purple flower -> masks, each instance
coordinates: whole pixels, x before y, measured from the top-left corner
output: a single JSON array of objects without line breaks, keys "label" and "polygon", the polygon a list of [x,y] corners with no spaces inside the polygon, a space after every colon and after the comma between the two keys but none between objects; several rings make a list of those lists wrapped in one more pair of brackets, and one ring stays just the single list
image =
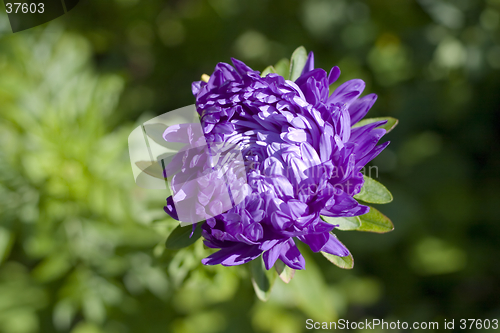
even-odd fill
[{"label": "purple flower", "polygon": [[[305,261],[296,245],[296,240],[305,243],[315,252],[322,251],[338,256],[348,256],[350,251],[331,232],[336,226],[323,221],[320,216],[339,217],[357,216],[367,213],[369,208],[358,203],[352,196],[359,193],[364,181],[360,170],[389,144],[376,145],[386,131],[377,127],[386,122],[382,121],[355,128],[351,127],[364,117],[376,100],[376,94],[371,94],[359,98],[365,87],[363,80],[352,80],[344,83],[329,96],[329,86],[337,80],[340,74],[339,67],[333,67],[328,75],[323,69],[314,69],[314,57],[311,51],[300,77],[294,83],[274,73],[263,77],[240,61],[232,58],[233,66],[225,63],[219,63],[207,82],[193,82],[192,89],[207,144],[224,143],[240,147],[244,163],[249,191],[241,202],[225,212],[207,219],[201,227],[205,245],[220,250],[201,261],[207,265],[221,264],[227,266],[243,264],[263,255],[267,270],[279,259],[293,269],[305,269]],[[176,213],[170,197],[167,211],[174,217]]]}]

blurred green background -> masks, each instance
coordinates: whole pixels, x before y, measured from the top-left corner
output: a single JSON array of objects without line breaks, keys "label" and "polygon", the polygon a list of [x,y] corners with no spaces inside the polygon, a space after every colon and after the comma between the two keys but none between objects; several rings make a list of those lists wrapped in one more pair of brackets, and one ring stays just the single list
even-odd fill
[{"label": "blurred green background", "polygon": [[[28,31],[12,34],[3,7],[0,16],[0,333],[60,332],[85,333],[169,332],[178,333],[258,332],[289,333],[306,332],[306,319],[323,320],[376,318],[405,321],[440,321],[465,318],[500,319],[500,219],[498,214],[500,179],[499,117],[500,108],[500,0],[381,0],[359,1],[335,0],[171,0],[86,0],[60,19]],[[338,236],[354,253],[355,269],[344,271],[304,248],[308,270],[299,272],[288,286],[278,280],[268,303],[261,303],[255,296],[245,268],[203,267],[200,261],[206,254],[200,241],[178,252],[165,251],[164,241],[176,224],[162,210],[165,194],[160,191],[139,189],[134,183],[128,159],[127,136],[135,126],[157,115],[194,103],[189,83],[212,71],[217,62],[236,57],[259,70],[289,55],[299,44],[315,52],[317,66],[328,69],[336,64],[342,69],[341,82],[357,77],[367,81],[366,93],[375,92],[379,97],[369,116],[396,116],[401,124],[386,137],[393,143],[371,164],[378,166],[378,178],[395,194],[393,203],[378,208],[393,220],[396,230],[384,235],[337,231]]]}]

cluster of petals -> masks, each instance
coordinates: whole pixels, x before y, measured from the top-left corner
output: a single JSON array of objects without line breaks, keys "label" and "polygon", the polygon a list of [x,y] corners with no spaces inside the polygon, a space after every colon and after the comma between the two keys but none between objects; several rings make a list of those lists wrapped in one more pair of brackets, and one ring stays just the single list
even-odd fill
[{"label": "cluster of petals", "polygon": [[[339,217],[359,216],[368,212],[369,207],[360,204],[353,198],[363,187],[362,168],[389,144],[376,145],[386,131],[378,127],[385,122],[376,122],[355,128],[351,127],[364,117],[376,100],[375,93],[360,97],[365,87],[363,80],[351,80],[342,84],[330,94],[329,87],[339,78],[340,70],[336,66],[328,73],[321,68],[314,69],[314,58],[311,52],[300,77],[293,82],[273,73],[263,77],[240,61],[232,58],[233,65],[218,63],[208,82],[198,81],[193,83],[192,88],[206,143],[227,143],[239,147],[243,158],[249,190],[243,201],[230,209],[205,221],[202,226],[202,234],[206,246],[219,250],[201,261],[208,265],[221,264],[227,266],[243,264],[262,255],[267,270],[279,259],[293,269],[305,269],[305,261],[296,245],[297,240],[307,244],[313,252],[321,251],[339,256],[349,255],[349,251],[332,232],[336,226],[322,220],[320,216]],[[176,217],[170,199],[165,211]]]}]

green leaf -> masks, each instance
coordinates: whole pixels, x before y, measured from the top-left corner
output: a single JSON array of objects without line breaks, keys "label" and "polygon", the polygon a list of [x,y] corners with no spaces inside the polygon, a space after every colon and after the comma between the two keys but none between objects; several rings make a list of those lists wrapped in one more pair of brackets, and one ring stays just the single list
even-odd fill
[{"label": "green leaf", "polygon": [[7,259],[14,243],[14,236],[8,229],[1,227],[0,228],[0,263],[1,265],[3,261]]},{"label": "green leaf", "polygon": [[167,239],[165,244],[166,248],[172,250],[176,250],[184,248],[192,244],[201,237],[201,227],[202,222],[199,222],[197,225],[192,237],[189,237],[192,231],[192,225],[184,226],[186,227],[177,226],[172,232]]},{"label": "green leaf", "polygon": [[382,128],[386,129],[386,133],[388,133],[393,129],[395,128],[398,123],[398,119],[391,117],[378,117],[376,118],[371,118],[363,119],[351,127],[353,127],[354,128],[370,124],[374,122],[385,120],[387,120],[387,123],[376,128]]},{"label": "green leaf", "polygon": [[57,252],[52,255],[47,257],[31,271],[36,280],[42,282],[48,282],[53,281],[60,278],[66,274],[71,268],[71,263],[67,255],[61,252]]},{"label": "green leaf", "polygon": [[366,214],[359,216],[361,223],[361,227],[356,230],[369,232],[382,233],[393,231],[394,227],[390,219],[388,218],[376,209],[370,206],[370,211]]},{"label": "green leaf", "polygon": [[359,219],[360,218],[356,216],[354,217],[335,217],[321,216],[322,219],[326,222],[334,225],[338,225],[339,226],[335,228],[341,230],[354,230],[358,229],[361,225],[361,223]]},{"label": "green leaf", "polygon": [[285,77],[285,80],[288,80],[290,73],[290,60],[286,59],[288,58],[283,58],[274,65],[274,69],[276,72],[276,74],[283,76],[284,79]]},{"label": "green leaf", "polygon": [[287,290],[293,298],[294,304],[310,318],[316,321],[328,321],[334,318],[338,318],[335,295],[329,285],[324,281],[324,277],[317,263],[309,257],[307,251],[303,251],[303,255],[306,263],[306,270],[298,270],[293,279],[287,287]]},{"label": "green leaf", "polygon": [[261,300],[265,302],[269,299],[272,287],[274,284],[277,275],[276,271],[272,269],[266,270],[264,262],[262,256],[253,260],[249,263],[250,267],[252,284],[256,293],[257,297]]},{"label": "green leaf", "polygon": [[290,63],[290,74],[289,76],[291,81],[295,81],[300,76],[305,65],[307,60],[307,53],[306,49],[302,46],[301,46],[295,50],[292,55]]},{"label": "green leaf", "polygon": [[274,66],[274,70],[275,69],[277,74],[281,76],[285,79],[287,80],[289,77],[290,62],[288,59],[284,58],[283,58]]},{"label": "green leaf", "polygon": [[273,66],[269,66],[267,67],[262,71],[261,76],[261,77],[265,77],[266,76],[270,73],[277,73],[275,68]]},{"label": "green leaf", "polygon": [[274,266],[278,275],[283,282],[288,283],[289,283],[295,274],[295,270],[284,264],[282,261],[278,259],[275,264]]},{"label": "green leaf", "polygon": [[363,175],[364,180],[364,184],[360,192],[353,197],[356,199],[361,200],[368,203],[383,204],[389,203],[393,200],[393,196],[385,186],[373,179],[367,176]]},{"label": "green leaf", "polygon": [[341,268],[346,269],[352,269],[354,265],[354,260],[352,254],[347,255],[349,256],[341,257],[337,256],[324,252],[321,251],[322,255],[332,263]]}]

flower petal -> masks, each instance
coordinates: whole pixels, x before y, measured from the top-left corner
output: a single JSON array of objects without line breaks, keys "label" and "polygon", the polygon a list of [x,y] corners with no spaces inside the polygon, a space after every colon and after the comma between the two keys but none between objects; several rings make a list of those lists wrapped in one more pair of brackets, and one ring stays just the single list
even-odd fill
[{"label": "flower petal", "polygon": [[328,242],[329,238],[329,234],[327,231],[326,233],[314,234],[310,234],[302,236],[297,237],[298,239],[306,244],[310,247],[313,252],[319,252],[326,243]]},{"label": "flower petal", "polygon": [[312,51],[310,53],[309,51],[308,57],[306,61],[305,65],[302,71],[301,76],[313,70],[314,68],[314,55]]},{"label": "flower petal", "polygon": [[334,234],[329,233],[329,237],[327,242],[326,243],[320,250],[327,253],[341,257],[347,256],[350,252],[349,251],[337,238]]},{"label": "flower petal", "polygon": [[267,251],[263,253],[263,259],[267,270],[271,269],[277,260],[285,243],[286,242],[282,242],[277,244]]},{"label": "flower petal", "polygon": [[253,246],[241,243],[240,243],[231,247],[224,248],[206,258],[202,259],[202,263],[205,265],[214,265],[221,264],[224,266],[229,266],[240,265],[248,262],[260,256],[262,252],[257,246]]},{"label": "flower petal", "polygon": [[279,259],[283,261],[287,265],[291,268],[299,270],[305,269],[305,260],[296,246],[292,238],[287,241],[284,244],[280,254]]},{"label": "flower petal", "polygon": [[366,115],[377,99],[377,95],[372,93],[356,100],[350,104],[349,108],[349,112],[351,116],[351,124],[354,125]]},{"label": "flower petal", "polygon": [[365,87],[365,82],[359,79],[355,79],[346,82],[339,86],[332,94],[328,99],[328,103],[331,104],[339,103],[342,104],[349,104],[357,98],[363,91]]}]

